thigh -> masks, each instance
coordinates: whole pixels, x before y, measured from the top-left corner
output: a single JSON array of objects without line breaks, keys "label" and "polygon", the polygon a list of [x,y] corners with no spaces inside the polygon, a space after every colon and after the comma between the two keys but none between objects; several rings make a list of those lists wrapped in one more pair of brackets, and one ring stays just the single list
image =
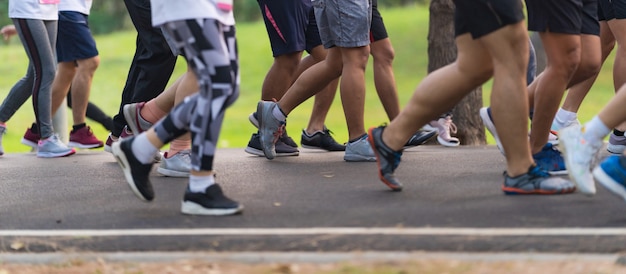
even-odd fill
[{"label": "thigh", "polygon": [[455,34],[458,36],[469,32],[475,40],[476,39],[499,29],[507,25],[515,24],[523,20],[524,17],[521,2],[518,0],[454,0],[456,7],[455,14]]},{"label": "thigh", "polygon": [[306,0],[259,0],[258,2],[261,13],[264,20],[272,51],[274,56],[303,51],[307,48],[307,28],[309,24],[312,7],[311,2]]},{"label": "thigh", "polygon": [[343,47],[359,47],[368,45],[370,43],[369,34],[371,23],[371,0],[313,0],[313,4],[315,9],[315,15],[324,47],[329,48],[334,46]]},{"label": "thigh", "polygon": [[583,6],[583,0],[526,0],[526,4],[528,17],[528,30],[539,32],[548,32],[567,34],[580,34],[582,28]]},{"label": "thigh", "polygon": [[87,23],[87,16],[78,12],[68,11],[59,12],[59,25],[57,37],[57,43],[56,47],[57,51],[57,62],[66,62],[91,58],[98,55],[98,51],[96,47],[96,43],[90,30]]}]

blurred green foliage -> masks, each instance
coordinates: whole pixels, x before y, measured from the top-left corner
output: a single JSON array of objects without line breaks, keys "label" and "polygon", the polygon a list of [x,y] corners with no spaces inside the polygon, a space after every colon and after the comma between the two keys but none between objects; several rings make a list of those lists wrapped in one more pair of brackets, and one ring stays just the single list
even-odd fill
[{"label": "blurred green foliage", "polygon": [[[125,5],[123,0],[95,0],[93,4],[90,16],[89,17],[91,30],[96,34],[110,33],[119,30],[132,28],[132,24],[126,11]],[[260,20],[261,16],[257,2],[253,0],[235,0],[235,17],[238,22],[247,22]],[[401,6],[413,4],[426,4],[429,0],[378,0],[380,6],[390,7],[395,6]],[[8,0],[0,0],[0,25],[12,24],[8,16]]]}]

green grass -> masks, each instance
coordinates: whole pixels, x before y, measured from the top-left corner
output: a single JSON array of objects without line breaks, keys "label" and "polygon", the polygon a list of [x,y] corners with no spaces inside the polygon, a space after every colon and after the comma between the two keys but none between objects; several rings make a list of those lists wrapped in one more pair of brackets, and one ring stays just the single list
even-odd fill
[{"label": "green grass", "polygon": [[[218,147],[245,147],[254,128],[247,120],[247,116],[255,109],[260,96],[261,85],[265,75],[272,62],[270,47],[263,22],[238,24],[238,35],[241,75],[241,94],[238,100],[227,112]],[[424,6],[411,6],[402,8],[381,9],[396,53],[394,67],[401,105],[405,105],[420,80],[426,75],[427,61],[428,8]],[[112,116],[116,113],[132,56],[134,52],[135,32],[127,31],[95,37],[100,51],[101,63],[94,80],[90,99]],[[25,74],[27,59],[18,40],[14,39],[11,43],[0,46],[0,94],[0,98],[5,98],[13,84]],[[612,79],[612,58],[610,57],[590,95],[583,104],[580,114],[581,121],[587,121],[600,110],[613,94]],[[34,119],[30,99],[12,118],[8,123],[8,131],[2,143],[6,152],[27,152],[29,148],[19,143],[24,131]],[[365,122],[366,126],[375,126],[387,121],[384,111],[376,95],[370,65],[366,75],[367,88]],[[343,142],[347,141],[347,131],[339,97],[337,96],[328,116],[326,124],[335,134],[337,140]],[[288,131],[298,142],[301,129],[306,126],[313,101],[309,100],[293,111],[289,117]],[[105,139],[108,133],[100,126],[90,122],[94,131],[99,138]],[[183,73],[186,67],[184,60],[180,59],[171,81]],[[484,87],[485,104],[488,104],[490,83]],[[71,125],[71,113],[67,111],[68,125]],[[494,144],[493,140],[489,138],[488,143]]]}]

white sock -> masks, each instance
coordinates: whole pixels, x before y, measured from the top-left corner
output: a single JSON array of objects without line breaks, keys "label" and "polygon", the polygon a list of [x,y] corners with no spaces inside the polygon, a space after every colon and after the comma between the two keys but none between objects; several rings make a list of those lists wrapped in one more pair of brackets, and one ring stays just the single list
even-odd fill
[{"label": "white sock", "polygon": [[559,124],[563,126],[563,125],[570,124],[568,123],[577,119],[577,113],[565,110],[561,108],[560,107],[556,114],[555,119]]},{"label": "white sock", "polygon": [[277,104],[275,108],[274,108],[272,113],[274,117],[280,121],[284,122],[286,120],[286,116],[285,115],[280,109]]},{"label": "white sock", "polygon": [[600,142],[608,135],[611,131],[601,120],[596,114],[593,119],[585,124],[583,130],[583,138],[591,143]]},{"label": "white sock", "polygon": [[190,175],[189,178],[189,188],[191,192],[198,193],[204,193],[206,189],[207,188],[212,185],[215,184],[215,180],[213,175],[208,176],[204,176]]},{"label": "white sock", "polygon": [[154,161],[154,155],[157,153],[158,149],[152,145],[148,139],[146,134],[140,134],[135,137],[131,147],[133,153],[138,160],[143,164],[148,164]]}]

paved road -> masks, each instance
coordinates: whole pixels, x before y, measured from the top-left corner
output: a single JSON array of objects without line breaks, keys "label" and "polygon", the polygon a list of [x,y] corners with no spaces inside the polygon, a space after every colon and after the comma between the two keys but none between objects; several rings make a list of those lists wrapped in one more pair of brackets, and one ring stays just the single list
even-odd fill
[{"label": "paved road", "polygon": [[151,203],[142,202],[131,193],[113,156],[105,152],[81,151],[71,157],[56,159],[40,159],[31,154],[7,154],[0,158],[1,187],[0,192],[0,248],[2,252],[92,251],[97,252],[126,251],[389,251],[465,251],[518,252],[522,251],[615,253],[626,251],[626,203],[599,187],[598,195],[591,197],[575,194],[552,196],[505,196],[500,189],[505,160],[494,146],[447,148],[439,146],[422,146],[405,152],[402,163],[397,173],[406,186],[403,192],[391,192],[377,178],[375,163],[348,163],[343,161],[343,153],[322,153],[305,149],[299,157],[278,158],[271,161],[244,153],[242,149],[219,149],[216,160],[217,178],[227,194],[246,205],[243,215],[223,217],[184,216],[178,210],[187,179],[161,177],[155,171],[152,177],[157,198]]}]

